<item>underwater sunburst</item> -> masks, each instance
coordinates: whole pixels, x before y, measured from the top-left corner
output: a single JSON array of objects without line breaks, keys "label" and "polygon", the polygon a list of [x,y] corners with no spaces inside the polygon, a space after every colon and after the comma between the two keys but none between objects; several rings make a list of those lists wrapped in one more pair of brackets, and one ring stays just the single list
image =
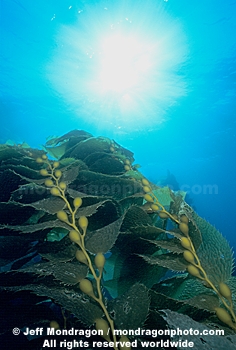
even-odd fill
[{"label": "underwater sunburst", "polygon": [[57,46],[46,69],[48,78],[53,87],[70,106],[76,115],[92,124],[109,129],[122,129],[126,131],[148,127],[154,128],[165,120],[167,111],[172,106],[183,96],[187,94],[187,81],[181,69],[188,58],[188,48],[186,35],[180,22],[167,13],[167,2],[157,4],[153,1],[137,2],[120,1],[112,3],[109,8],[100,4],[87,6],[77,11],[77,21],[72,25],[64,25],[59,28],[56,40]]}]

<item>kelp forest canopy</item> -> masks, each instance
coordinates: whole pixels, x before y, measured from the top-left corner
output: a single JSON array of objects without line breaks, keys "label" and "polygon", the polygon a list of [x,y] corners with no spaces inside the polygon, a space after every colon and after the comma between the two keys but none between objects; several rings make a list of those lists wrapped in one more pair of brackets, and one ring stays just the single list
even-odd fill
[{"label": "kelp forest canopy", "polygon": [[[60,329],[76,328],[84,331],[79,337],[86,342],[85,329],[103,330],[105,336],[94,335],[89,339],[89,349],[94,349],[92,339],[113,342],[113,349],[130,349],[133,341],[136,349],[142,349],[142,341],[150,341],[149,331],[126,336],[115,334],[115,330],[141,330],[174,329],[224,329],[224,336],[193,335],[189,337],[195,344],[194,349],[202,349],[202,341],[210,349],[235,349],[236,339],[236,279],[233,275],[233,253],[227,241],[216,228],[199,216],[185,201],[185,193],[180,191],[175,192],[167,187],[158,187],[143,176],[138,165],[134,164],[134,154],[114,141],[104,137],[96,137],[82,130],[74,130],[60,137],[50,138],[41,150],[31,148],[27,145],[0,145],[0,255],[1,271],[0,276],[1,310],[1,337],[5,337],[17,325],[20,329],[42,327],[54,327]],[[40,349],[47,335],[28,338],[31,348]],[[155,342],[164,337],[156,335]],[[166,335],[165,340],[172,340],[170,335]],[[125,346],[115,344],[125,341]]]}]

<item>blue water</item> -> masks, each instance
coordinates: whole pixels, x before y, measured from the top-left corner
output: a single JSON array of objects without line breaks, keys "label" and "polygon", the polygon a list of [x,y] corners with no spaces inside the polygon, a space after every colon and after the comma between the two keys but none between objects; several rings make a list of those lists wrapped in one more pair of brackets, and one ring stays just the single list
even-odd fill
[{"label": "blue water", "polygon": [[0,7],[0,75],[1,122],[0,143],[12,140],[17,143],[26,142],[33,147],[40,147],[49,135],[61,135],[73,129],[83,129],[97,136],[107,136],[133,151],[144,175],[155,183],[166,177],[168,171],[174,175],[180,188],[187,191],[198,214],[210,221],[229,241],[236,249],[235,222],[235,199],[236,195],[235,174],[236,169],[235,160],[236,146],[235,127],[236,113],[236,0],[215,1],[179,0],[116,1],[2,0]]}]

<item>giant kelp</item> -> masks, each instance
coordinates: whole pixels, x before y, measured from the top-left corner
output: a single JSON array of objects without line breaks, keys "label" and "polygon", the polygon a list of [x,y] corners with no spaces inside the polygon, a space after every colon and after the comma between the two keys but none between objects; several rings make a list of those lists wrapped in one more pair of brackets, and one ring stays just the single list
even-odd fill
[{"label": "giant kelp", "polygon": [[[55,318],[60,327],[111,329],[105,340],[115,340],[112,329],[160,329],[168,328],[170,311],[160,312],[166,309],[187,315],[197,322],[214,327],[223,327],[228,335],[235,329],[235,298],[236,282],[232,275],[233,263],[232,252],[227,242],[215,228],[196,214],[184,200],[184,193],[171,191],[168,187],[160,188],[149,182],[133,164],[133,153],[107,138],[96,138],[86,132],[75,130],[68,134],[50,139],[42,151],[35,149],[2,145],[0,151],[1,209],[0,213],[1,293],[10,302],[17,297],[31,293],[32,309],[44,300],[45,304],[41,317],[19,318],[18,326],[29,327],[38,322],[49,324]],[[61,312],[52,312],[52,304],[61,308]],[[12,323],[8,321],[8,326],[4,325],[4,333],[12,328]],[[136,335],[137,348],[141,348],[140,341],[144,339]],[[25,311],[18,306],[19,315]]]}]

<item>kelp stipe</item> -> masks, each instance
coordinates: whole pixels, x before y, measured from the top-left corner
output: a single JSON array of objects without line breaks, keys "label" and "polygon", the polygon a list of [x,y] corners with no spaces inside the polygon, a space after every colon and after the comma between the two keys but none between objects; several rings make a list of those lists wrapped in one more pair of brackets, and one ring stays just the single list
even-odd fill
[{"label": "kelp stipe", "polygon": [[205,270],[202,265],[189,234],[189,221],[188,217],[184,214],[178,215],[169,213],[159,201],[155,194],[152,191],[150,183],[147,179],[143,178],[141,181],[143,186],[144,195],[144,199],[150,204],[150,208],[159,215],[160,219],[171,219],[176,225],[177,223],[179,229],[184,236],[179,238],[182,246],[185,250],[183,252],[183,257],[185,261],[189,263],[186,268],[189,274],[203,281],[204,285],[213,290],[218,296],[220,300],[225,308],[219,307],[215,307],[215,312],[217,316],[221,321],[229,326],[236,331],[236,316],[234,311],[234,307],[232,299],[232,293],[228,285],[221,281],[218,288],[209,278]]},{"label": "kelp stipe", "polygon": [[[76,251],[75,257],[80,262],[88,266],[96,284],[95,293],[92,282],[88,278],[84,278],[80,281],[79,286],[80,290],[98,303],[103,311],[107,321],[101,318],[95,320],[95,326],[97,330],[102,330],[104,339],[110,342],[111,340],[110,334],[111,334],[113,343],[116,344],[116,336],[114,330],[114,323],[108,312],[103,298],[101,286],[101,280],[105,263],[105,258],[101,251],[97,253],[94,259],[95,268],[93,265],[90,256],[85,247],[85,240],[88,224],[88,219],[84,216],[80,216],[76,222],[76,214],[82,203],[82,199],[79,197],[74,198],[72,207],[66,196],[66,190],[67,186],[65,182],[60,181],[62,175],[62,171],[56,169],[60,166],[60,162],[50,162],[46,155],[41,156],[43,157],[35,159],[40,164],[42,163],[46,165],[46,168],[40,170],[40,175],[49,177],[45,181],[45,186],[51,188],[50,192],[54,196],[60,197],[65,203],[65,209],[57,212],[57,218],[67,224],[71,229],[69,233],[69,237],[71,241],[78,245],[80,249]],[[118,349],[114,344],[114,350]]]}]

